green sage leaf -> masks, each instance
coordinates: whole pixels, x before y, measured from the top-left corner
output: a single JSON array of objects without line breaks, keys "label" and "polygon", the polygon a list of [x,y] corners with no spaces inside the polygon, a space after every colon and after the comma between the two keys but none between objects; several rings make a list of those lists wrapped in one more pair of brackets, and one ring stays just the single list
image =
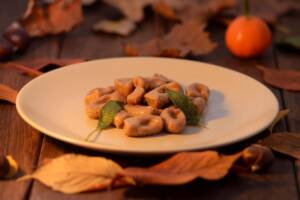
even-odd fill
[{"label": "green sage leaf", "polygon": [[98,124],[98,128],[100,129],[104,129],[109,127],[113,122],[115,116],[122,108],[121,104],[117,101],[110,101],[105,104],[105,105],[102,109],[100,113]]},{"label": "green sage leaf", "polygon": [[167,94],[168,94],[170,99],[175,106],[182,110],[185,115],[187,120],[187,124],[192,125],[198,125],[200,120],[200,116],[197,112],[196,108],[191,100],[186,96],[178,92],[170,90],[166,90]]},{"label": "green sage leaf", "polygon": [[101,131],[101,130],[105,129],[111,126],[114,120],[115,115],[121,110],[122,110],[122,105],[120,102],[111,100],[112,101],[109,101],[105,104],[100,113],[97,127],[86,136],[85,141],[88,141],[91,136],[96,132],[98,132],[98,135]]}]

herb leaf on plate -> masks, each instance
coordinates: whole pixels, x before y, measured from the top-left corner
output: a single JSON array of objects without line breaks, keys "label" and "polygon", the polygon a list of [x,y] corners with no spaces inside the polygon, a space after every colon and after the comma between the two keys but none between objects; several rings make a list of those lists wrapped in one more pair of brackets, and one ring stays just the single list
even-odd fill
[{"label": "herb leaf on plate", "polygon": [[169,96],[170,99],[174,105],[181,109],[184,113],[187,119],[187,123],[190,125],[198,125],[200,120],[200,116],[197,112],[197,110],[192,101],[186,96],[178,92],[172,91],[173,90],[168,90],[166,91]]},{"label": "herb leaf on plate", "polygon": [[112,101],[108,101],[101,110],[98,122],[97,128],[90,133],[89,133],[85,139],[87,142],[94,132],[99,131],[100,134],[100,131],[109,127],[113,122],[115,116],[121,109],[122,111],[122,105],[119,103],[121,102],[110,100]]}]

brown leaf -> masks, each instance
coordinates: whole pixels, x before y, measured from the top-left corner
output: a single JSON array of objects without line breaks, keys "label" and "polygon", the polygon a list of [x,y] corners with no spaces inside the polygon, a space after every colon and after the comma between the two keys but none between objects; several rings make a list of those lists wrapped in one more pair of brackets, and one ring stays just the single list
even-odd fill
[{"label": "brown leaf", "polygon": [[44,184],[50,187],[54,190],[69,194],[83,192],[85,191],[98,190],[109,188],[111,186],[115,186],[135,184],[131,178],[125,177],[118,178],[118,174],[122,173],[123,169],[116,163],[111,160],[101,157],[90,157],[82,155],[67,154],[52,160],[34,172],[33,174],[24,176],[19,180],[24,180],[32,178],[38,180]]},{"label": "brown leaf", "polygon": [[203,152],[189,152],[179,153],[175,155],[163,162],[153,166],[149,168],[145,168],[129,167],[124,170],[124,175],[131,177],[136,181],[145,184],[173,185],[185,184],[194,180],[197,178],[202,178],[208,180],[217,180],[222,178],[227,175],[232,166],[239,157],[240,159],[241,153],[236,154],[227,156],[221,155],[214,151],[205,151]]},{"label": "brown leaf", "polygon": [[180,20],[179,19],[172,6],[165,1],[161,0],[157,2],[152,5],[153,10],[161,16],[162,16],[168,19],[178,21],[176,20]]},{"label": "brown leaf", "polygon": [[149,5],[150,5],[157,0],[154,0],[113,0],[102,0],[106,3],[110,5],[119,9],[125,16],[127,18],[130,20],[135,22],[139,22],[143,20],[144,16],[144,8]]},{"label": "brown leaf", "polygon": [[[284,14],[287,13],[292,10],[299,10],[300,8],[299,4],[297,1],[289,0],[283,0],[285,1],[277,0],[251,0],[250,2],[249,0],[251,16],[252,15],[260,17],[265,20],[269,23],[271,24],[275,24],[279,17]],[[244,14],[243,13],[243,1],[237,1],[237,6],[225,12],[227,13],[235,16]]]},{"label": "brown leaf", "polygon": [[123,19],[116,21],[106,20],[102,20],[93,25],[93,30],[97,32],[100,31],[108,33],[113,33],[118,34],[124,36],[126,36],[133,32],[136,28],[136,26],[134,22],[128,19]]},{"label": "brown leaf", "polygon": [[18,164],[15,160],[11,155],[6,155],[6,156],[1,154],[1,151],[0,154],[0,179],[8,179],[13,177],[17,174],[18,170]]},{"label": "brown leaf", "polygon": [[0,100],[2,100],[10,102],[14,104],[16,103],[17,91],[6,85],[2,84],[0,84]]},{"label": "brown leaf", "polygon": [[208,33],[204,31],[205,25],[198,23],[194,21],[189,21],[182,24],[175,25],[171,31],[166,35],[161,38],[155,38],[145,43],[130,44],[125,47],[125,54],[132,56],[155,56],[178,57],[183,57],[189,54],[198,55],[204,55],[209,53],[216,47],[216,43],[212,42],[209,38]]},{"label": "brown leaf", "polygon": [[297,159],[300,159],[300,133],[292,133],[285,132],[281,133],[275,133],[270,135],[266,138],[264,139],[260,142],[261,144],[269,147],[275,151],[282,153]]},{"label": "brown leaf", "polygon": [[42,74],[43,74],[43,73],[37,70],[30,68],[18,63],[11,62],[6,64],[3,66],[9,69],[13,68],[18,70],[34,78]]},{"label": "brown leaf", "polygon": [[42,74],[42,70],[49,66],[61,67],[72,64],[83,62],[86,59],[81,58],[65,59],[55,59],[42,58],[38,59],[28,60],[17,62],[9,62],[4,65],[5,67],[10,68],[15,68],[26,74],[31,75],[29,76],[35,77]]},{"label": "brown leaf", "polygon": [[212,17],[218,14],[221,10],[234,6],[236,2],[235,0],[200,0],[202,1],[194,0],[181,0],[180,3],[178,2],[172,4],[171,0],[165,0],[174,10],[176,14],[176,18],[181,20],[182,21],[186,21],[195,20],[199,22],[200,23],[205,23]]},{"label": "brown leaf", "polygon": [[79,24],[83,20],[81,5],[81,0],[29,0],[28,4],[27,9],[20,22],[24,27],[27,31],[29,35],[33,37],[37,37],[46,35],[51,34],[57,34],[70,31],[73,27]]},{"label": "brown leaf", "polygon": [[288,115],[290,111],[289,109],[283,109],[285,110],[280,110],[275,118],[271,124],[268,128],[268,129],[272,135],[273,132],[273,129],[277,123]]},{"label": "brown leaf", "polygon": [[262,72],[264,81],[273,86],[283,89],[293,91],[300,91],[300,72],[298,71],[293,70],[277,69],[271,69],[264,67],[260,65],[255,66]]}]

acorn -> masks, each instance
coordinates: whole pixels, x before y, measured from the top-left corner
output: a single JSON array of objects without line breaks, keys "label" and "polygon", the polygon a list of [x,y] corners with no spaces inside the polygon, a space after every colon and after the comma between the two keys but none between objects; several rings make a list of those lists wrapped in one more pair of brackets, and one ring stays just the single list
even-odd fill
[{"label": "acorn", "polygon": [[244,164],[248,166],[252,172],[259,172],[265,170],[271,166],[275,159],[274,155],[271,149],[265,146],[263,146],[258,144],[254,144],[250,146],[243,150],[242,155],[242,159],[244,162]]},{"label": "acorn", "polygon": [[7,159],[4,155],[0,153],[0,179],[5,178],[6,176],[9,172],[10,167],[9,163]]},{"label": "acorn", "polygon": [[30,37],[26,30],[18,23],[16,22],[14,22],[7,28],[3,34],[3,37],[7,39],[14,47],[17,50],[24,50],[28,45],[30,41]]},{"label": "acorn", "polygon": [[7,58],[14,53],[14,49],[12,44],[3,38],[0,38],[0,60],[3,60]]}]

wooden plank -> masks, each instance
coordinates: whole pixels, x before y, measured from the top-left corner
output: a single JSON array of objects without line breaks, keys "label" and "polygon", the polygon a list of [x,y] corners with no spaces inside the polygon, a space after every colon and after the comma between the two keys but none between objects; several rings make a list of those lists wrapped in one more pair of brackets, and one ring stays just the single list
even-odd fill
[{"label": "wooden plank", "polygon": [[[285,107],[290,109],[290,113],[287,119],[288,125],[288,130],[292,132],[300,132],[300,107],[299,109],[300,96],[299,92],[283,91]],[[300,63],[299,50],[285,49],[277,47],[276,50],[277,64],[280,69],[289,69],[300,70]],[[285,27],[290,31],[289,35],[300,35],[300,27],[296,25],[300,24],[300,12],[295,12],[290,14],[283,17],[280,22]],[[298,194],[300,190],[300,161],[295,161],[296,174],[298,182],[297,184],[298,188]],[[286,34],[278,32],[276,37],[279,38]]]},{"label": "wooden plank", "polygon": [[[21,171],[19,175],[26,173],[31,173],[36,167],[40,150],[42,139],[43,136],[37,131],[24,122],[18,115],[14,105],[3,102],[0,102],[0,151],[4,151],[4,153],[12,155],[18,163]],[[52,38],[47,40],[41,39],[34,41],[30,46],[28,50],[21,55],[13,56],[17,60],[28,59],[33,58],[55,56],[58,51],[58,42],[57,38]],[[0,181],[0,199],[8,199],[13,200],[26,199],[30,191],[32,181],[18,182],[14,180],[10,180],[8,181]],[[8,1],[0,5],[0,33],[13,21],[19,18],[26,8],[26,1],[20,0],[15,0],[11,1]],[[3,69],[0,63],[0,82],[7,84],[18,90],[32,78],[22,75],[18,72],[13,70]]]},{"label": "wooden plank", "polygon": [[[142,41],[153,36],[153,28],[155,25],[152,20],[147,20],[145,23],[141,24],[139,30],[135,32],[132,36],[126,38],[120,38],[122,37],[101,33],[97,34],[91,33],[91,26],[97,21],[104,17],[113,15],[116,11],[100,3],[86,10],[85,15],[86,18],[83,24],[71,33],[66,34],[62,46],[60,57],[65,58],[83,57],[88,59],[92,59],[109,57],[122,56],[122,46],[124,42],[128,40],[133,41]],[[122,188],[111,191],[105,191],[72,195],[65,195],[61,193],[53,191],[47,187],[35,181],[32,190],[30,197],[31,200],[54,199],[124,199],[122,198],[131,199],[139,198],[148,199],[159,199],[163,194],[163,188],[159,187],[128,188]],[[103,156],[114,160],[123,166],[133,165],[144,166],[148,166],[161,160],[163,158],[151,158],[145,159],[138,157],[133,157],[119,156],[88,150],[54,140],[48,137],[44,137],[42,148],[39,160],[39,165],[41,165],[45,159],[56,157],[65,153],[77,153],[96,156]]]},{"label": "wooden plank", "polygon": [[[192,199],[196,197],[206,199],[278,199],[297,199],[297,189],[295,185],[293,163],[288,159],[278,155],[275,163],[267,173],[259,174],[252,174],[246,177],[232,176],[228,177],[223,180],[217,182],[197,181],[189,185],[172,188],[168,188],[166,193],[167,199],[179,198]],[[212,34],[212,38],[216,41],[218,41],[219,47],[214,52],[207,56],[197,57],[192,59],[200,60],[211,63],[220,65],[240,72],[248,75],[260,81],[262,81],[259,71],[255,69],[255,64],[260,64],[275,68],[273,49],[269,49],[262,57],[254,59],[239,59],[231,55],[226,48],[223,40],[224,34],[224,28],[212,24],[209,29]],[[240,143],[236,144],[220,149],[223,152],[230,152],[235,151],[255,142],[264,135],[264,133]],[[273,92],[281,104],[282,95],[280,91],[270,87]],[[279,131],[286,130],[285,123],[281,123],[276,127],[275,131]]]}]

